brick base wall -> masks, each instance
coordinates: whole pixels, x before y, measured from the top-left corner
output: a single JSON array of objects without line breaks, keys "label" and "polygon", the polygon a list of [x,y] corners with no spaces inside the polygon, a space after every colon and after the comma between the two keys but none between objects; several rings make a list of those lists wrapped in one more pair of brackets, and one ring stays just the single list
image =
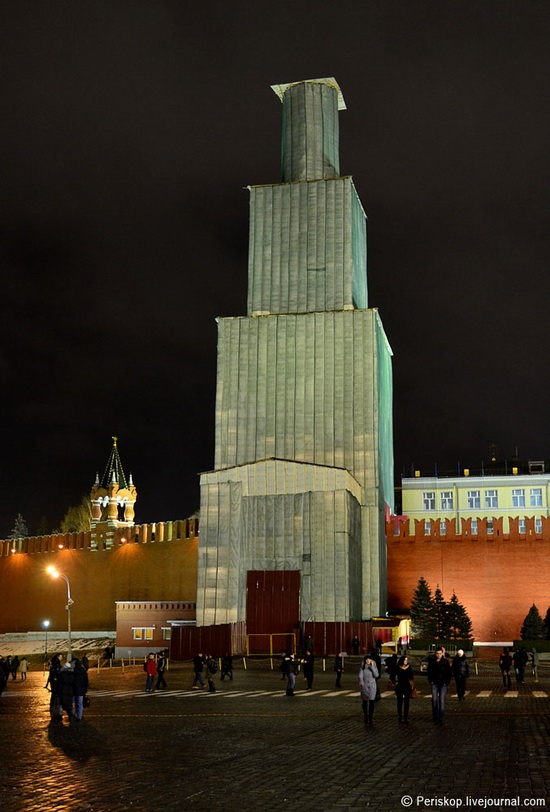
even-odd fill
[{"label": "brick base wall", "polygon": [[433,592],[438,585],[447,601],[454,591],[471,618],[475,638],[489,643],[517,639],[524,619],[534,602],[543,616],[550,604],[550,590],[548,574],[550,570],[550,543],[542,538],[501,536],[492,540],[465,540],[457,536],[454,540],[426,538],[421,540],[402,532],[400,536],[394,536],[394,524],[387,523],[388,605],[390,610],[408,609],[419,578],[424,576]]}]

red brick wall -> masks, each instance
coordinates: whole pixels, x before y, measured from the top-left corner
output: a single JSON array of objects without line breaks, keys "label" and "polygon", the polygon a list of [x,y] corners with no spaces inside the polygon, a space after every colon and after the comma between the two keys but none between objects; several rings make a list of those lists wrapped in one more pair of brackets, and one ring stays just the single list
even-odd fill
[{"label": "red brick wall", "polygon": [[0,632],[25,632],[29,630],[41,630],[43,619],[50,619],[50,630],[66,629],[67,625],[66,599],[67,593],[65,581],[52,579],[45,570],[51,563],[69,578],[74,605],[71,610],[72,629],[77,630],[115,630],[115,601],[132,600],[154,601],[165,600],[195,601],[197,574],[197,537],[166,542],[121,544],[110,550],[70,549],[59,549],[52,552],[27,554],[21,553],[0,557],[0,593],[2,601],[0,616]]},{"label": "red brick wall", "polygon": [[493,642],[517,639],[524,619],[534,602],[543,616],[550,604],[550,541],[533,533],[521,536],[514,532],[480,538],[455,536],[452,540],[418,534],[409,537],[406,522],[398,537],[394,535],[394,523],[388,522],[387,528],[388,582],[388,606],[390,610],[408,609],[419,578],[424,576],[433,592],[438,585],[448,601],[454,591],[472,619],[474,638],[486,642]]}]

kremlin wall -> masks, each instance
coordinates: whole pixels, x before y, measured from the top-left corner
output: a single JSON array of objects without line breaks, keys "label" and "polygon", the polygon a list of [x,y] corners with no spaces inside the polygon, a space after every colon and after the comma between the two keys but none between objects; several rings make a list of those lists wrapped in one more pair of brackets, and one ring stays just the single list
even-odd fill
[{"label": "kremlin wall", "polygon": [[65,629],[67,623],[65,582],[53,579],[46,571],[51,564],[68,577],[74,604],[71,608],[73,629],[83,631],[114,630],[116,625],[115,601],[154,601],[165,600],[194,602],[196,594],[198,545],[198,519],[193,518],[181,521],[110,528],[106,534],[99,523],[93,532],[76,534],[54,535],[0,542],[0,593],[2,597],[2,610],[0,614],[0,633],[36,631],[41,629],[44,618],[50,619],[50,629]]},{"label": "kremlin wall", "polygon": [[[55,535],[0,542],[0,593],[2,597],[0,633],[36,631],[47,616],[53,630],[66,628],[65,583],[53,580],[45,570],[51,563],[69,578],[74,604],[71,611],[73,628],[84,631],[115,630],[115,601],[196,601],[199,519],[192,518],[187,520],[116,528],[109,542],[100,536],[94,543],[92,533]],[[439,537],[436,522],[429,536],[425,535],[423,521],[415,521],[413,534],[408,519],[396,515],[387,524],[388,607],[392,613],[408,611],[413,593],[421,576],[425,578],[433,591],[438,585],[447,601],[454,591],[472,619],[475,640],[496,643],[518,639],[521,625],[532,603],[536,604],[544,616],[549,602],[548,575],[550,568],[550,519],[543,519],[541,535],[534,532],[534,523],[527,518],[527,533],[519,534],[516,520],[510,520],[510,532],[502,533],[502,520],[495,519],[493,535],[487,533],[486,520],[479,520],[478,535],[472,536],[465,521],[462,534],[455,534],[453,522],[447,522],[446,534]]]},{"label": "kremlin wall", "polygon": [[510,531],[503,533],[503,518],[494,518],[492,534],[487,532],[487,519],[479,519],[477,535],[470,533],[471,520],[462,520],[462,534],[456,534],[456,520],[447,520],[445,536],[438,533],[439,521],[432,521],[430,535],[425,535],[424,520],[415,520],[413,533],[407,517],[395,516],[386,524],[387,542],[388,604],[391,611],[408,609],[420,577],[425,577],[433,593],[438,586],[448,602],[454,591],[472,621],[474,639],[488,643],[508,642],[519,638],[521,626],[532,604],[536,604],[543,617],[550,602],[548,575],[550,568],[550,518],[542,518],[542,533],[535,533],[533,518],[526,518],[526,533],[519,534],[518,519],[509,519]]}]

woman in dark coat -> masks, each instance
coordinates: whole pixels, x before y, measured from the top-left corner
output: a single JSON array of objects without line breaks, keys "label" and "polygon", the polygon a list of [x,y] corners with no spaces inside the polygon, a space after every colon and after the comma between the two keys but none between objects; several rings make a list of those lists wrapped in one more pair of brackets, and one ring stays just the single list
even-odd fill
[{"label": "woman in dark coat", "polygon": [[414,682],[414,676],[413,671],[407,656],[401,656],[398,661],[397,666],[394,672],[396,686],[395,691],[397,699],[397,704],[398,718],[399,722],[403,721],[406,725],[408,722],[410,699]]},{"label": "woman in dark coat", "polygon": [[58,693],[62,708],[67,713],[69,721],[73,721],[74,713],[73,707],[75,680],[72,662],[67,662],[60,670],[58,674]]},{"label": "woman in dark coat", "polygon": [[311,650],[307,650],[305,657],[302,661],[302,665],[303,669],[304,679],[307,683],[307,689],[311,690],[314,677],[314,656]]}]

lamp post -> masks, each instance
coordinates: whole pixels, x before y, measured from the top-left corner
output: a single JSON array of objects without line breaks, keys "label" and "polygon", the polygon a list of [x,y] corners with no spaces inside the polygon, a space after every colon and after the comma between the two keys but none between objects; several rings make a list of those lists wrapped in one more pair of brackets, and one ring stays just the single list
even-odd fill
[{"label": "lamp post", "polygon": [[67,588],[67,602],[66,606],[67,614],[68,638],[68,649],[67,662],[72,661],[71,621],[70,609],[74,602],[71,598],[70,589],[70,585],[68,577],[62,573],[60,573],[54,566],[48,566],[47,571],[53,579],[61,578],[66,582]]},{"label": "lamp post", "polygon": [[45,665],[48,661],[48,629],[50,624],[50,620],[44,620],[42,624],[45,630],[45,644],[44,663]]}]

